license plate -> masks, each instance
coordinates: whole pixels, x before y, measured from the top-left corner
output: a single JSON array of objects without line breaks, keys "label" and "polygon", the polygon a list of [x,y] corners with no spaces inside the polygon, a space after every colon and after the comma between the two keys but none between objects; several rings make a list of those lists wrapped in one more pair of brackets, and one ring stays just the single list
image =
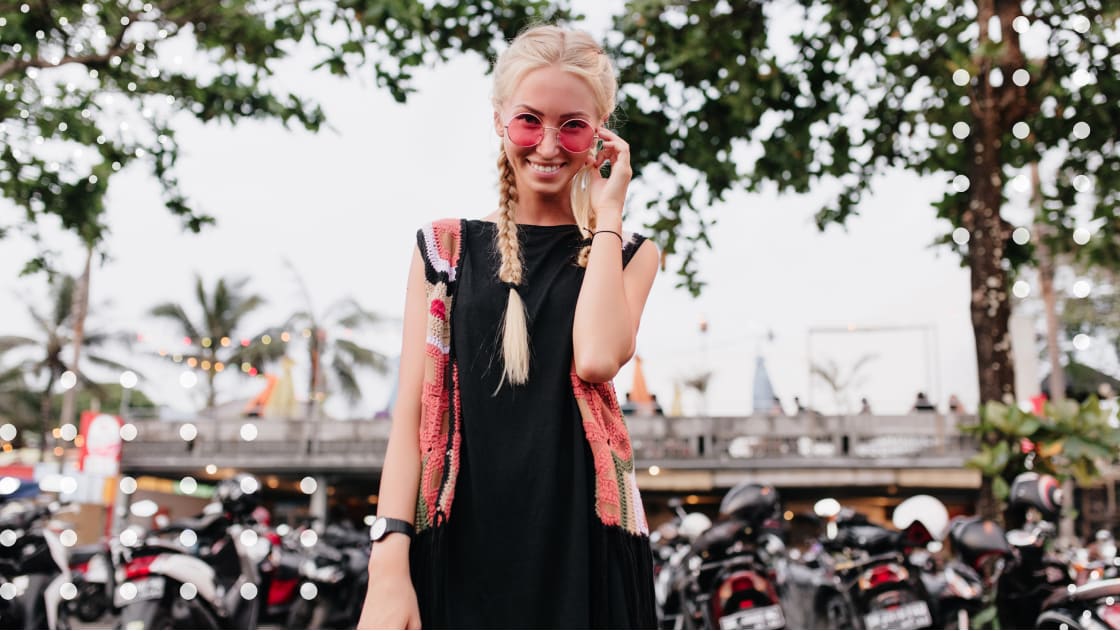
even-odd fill
[{"label": "license plate", "polygon": [[783,612],[779,604],[770,606],[746,609],[720,618],[719,623],[720,629],[781,629],[786,625]]},{"label": "license plate", "polygon": [[[163,596],[165,587],[165,577],[154,576],[136,580],[121,584],[116,590],[114,596],[114,604],[118,607],[122,607],[130,603],[139,601],[159,599]],[[122,594],[122,588],[128,592],[126,585],[130,585],[136,588],[135,596],[130,599],[126,599]]]},{"label": "license plate", "polygon": [[864,617],[864,624],[867,629],[877,630],[882,629],[918,629],[928,627],[932,624],[932,619],[928,605],[923,601],[904,604],[892,609],[870,611]]}]

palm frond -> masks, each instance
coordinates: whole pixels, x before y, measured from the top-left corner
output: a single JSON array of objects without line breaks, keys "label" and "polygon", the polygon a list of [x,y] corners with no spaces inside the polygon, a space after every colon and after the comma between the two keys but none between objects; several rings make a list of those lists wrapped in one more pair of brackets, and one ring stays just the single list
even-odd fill
[{"label": "palm frond", "polygon": [[842,390],[843,386],[840,382],[837,366],[831,361],[827,366],[815,363],[810,366],[810,374],[824,381],[834,392],[838,392]]},{"label": "palm frond", "polygon": [[369,368],[380,374],[386,374],[389,369],[389,361],[386,356],[376,351],[360,346],[353,341],[340,339],[335,341],[336,360],[341,359],[340,355],[344,355],[349,359],[349,363],[356,367]]},{"label": "palm frond", "polygon": [[286,329],[293,329],[306,324],[311,327],[318,326],[313,315],[307,311],[297,311],[289,316],[287,320],[282,324],[281,328]]},{"label": "palm frond", "polygon": [[29,306],[28,311],[32,319],[38,326],[40,331],[45,335],[52,335],[57,330],[56,326],[52,325],[49,319],[41,314],[34,308]]},{"label": "palm frond", "polygon": [[[296,269],[294,265],[289,259],[285,258],[283,263],[287,267],[294,277],[301,293],[304,299],[305,305],[308,313],[313,314],[315,310],[310,292],[302,276]],[[314,315],[309,315],[308,318],[314,326],[315,320]]]},{"label": "palm frond", "polygon": [[31,338],[20,336],[11,335],[9,336],[0,336],[0,355],[1,355],[13,349],[25,346],[35,346],[39,344],[39,341]]},{"label": "palm frond", "polygon": [[133,333],[123,331],[115,332],[98,330],[93,332],[87,331],[83,337],[83,347],[100,347],[110,343],[115,343],[130,348],[134,339]]},{"label": "palm frond", "polygon": [[182,333],[193,340],[197,340],[202,337],[183,309],[179,304],[169,302],[157,305],[150,310],[149,314],[154,317],[167,319],[177,323],[180,328]]},{"label": "palm frond", "polygon": [[359,328],[366,325],[371,325],[383,323],[387,319],[375,312],[365,309],[353,297],[344,297],[331,305],[326,312],[328,317],[337,312],[340,313],[334,321],[347,328]]},{"label": "palm frond", "polygon": [[241,321],[245,315],[257,309],[266,303],[265,299],[257,294],[252,296],[241,298],[234,304],[228,316],[231,328]]},{"label": "palm frond", "polygon": [[85,358],[91,363],[101,367],[106,368],[120,372],[128,371],[130,370],[140,376],[140,373],[134,369],[126,365],[99,355],[86,354]]},{"label": "palm frond", "polygon": [[331,364],[332,370],[338,381],[338,387],[342,394],[352,403],[357,401],[361,396],[360,387],[351,366],[340,358],[336,356]]},{"label": "palm frond", "polygon": [[53,285],[52,300],[52,318],[51,322],[57,327],[65,323],[72,313],[74,295],[76,288],[76,282],[73,276],[67,275],[59,275]]}]

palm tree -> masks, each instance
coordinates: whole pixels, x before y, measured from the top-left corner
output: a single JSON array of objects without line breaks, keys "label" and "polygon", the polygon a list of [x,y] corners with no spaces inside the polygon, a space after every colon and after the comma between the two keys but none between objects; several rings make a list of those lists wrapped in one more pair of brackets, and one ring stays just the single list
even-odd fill
[{"label": "palm tree", "polygon": [[27,431],[33,430],[37,421],[38,398],[28,385],[24,371],[24,366],[18,364],[0,371],[0,424],[10,423],[16,427],[20,435]]},{"label": "palm tree", "polygon": [[[382,323],[386,319],[365,309],[352,297],[345,297],[331,304],[319,316],[315,311],[311,295],[306,284],[290,262],[285,261],[295,278],[304,300],[305,308],[291,315],[285,325],[286,328],[302,328],[304,337],[308,340],[309,370],[308,418],[314,420],[328,390],[328,373],[335,387],[352,404],[360,399],[361,391],[357,377],[357,370],[368,369],[382,375],[389,371],[390,359],[377,351],[364,347],[345,337],[330,337],[327,329],[340,329],[349,332],[364,326]],[[328,370],[324,370],[324,364],[328,365]]]},{"label": "palm tree", "polygon": [[[47,431],[54,419],[51,393],[64,372],[70,371],[76,375],[79,385],[100,393],[100,386],[87,378],[84,371],[64,361],[63,352],[73,344],[73,301],[75,297],[75,279],[68,275],[54,275],[50,285],[51,301],[49,312],[42,312],[29,303],[27,307],[38,330],[36,338],[12,335],[0,337],[0,358],[20,348],[38,348],[38,358],[24,359],[3,372],[17,371],[26,378],[45,379],[45,384],[39,396],[39,424],[40,458],[45,456]],[[87,352],[83,354],[88,363],[120,372],[129,369],[122,364],[90,351],[101,348],[113,341],[127,346],[131,340],[131,334],[87,329],[81,339],[81,345]],[[9,376],[9,388],[16,378]]]},{"label": "palm tree", "polygon": [[694,390],[699,394],[700,400],[700,408],[699,413],[702,417],[707,414],[707,391],[713,376],[713,371],[702,371],[683,379],[682,382],[685,387]]},{"label": "palm tree", "polygon": [[864,354],[852,366],[845,377],[836,361],[830,359],[821,364],[814,362],[811,366],[811,374],[826,383],[832,391],[837,407],[837,412],[843,414],[851,414],[851,404],[849,396],[849,392],[865,383],[867,379],[860,375],[861,370],[869,363],[878,357],[874,354]]},{"label": "palm tree", "polygon": [[282,356],[286,348],[286,342],[275,329],[269,329],[249,338],[239,339],[236,334],[246,316],[264,304],[265,300],[258,295],[247,293],[245,289],[248,279],[218,279],[212,291],[208,294],[201,276],[195,275],[195,297],[201,312],[201,319],[193,320],[187,315],[187,309],[178,303],[170,302],[159,304],[150,310],[150,315],[172,321],[177,325],[190,347],[180,358],[189,366],[203,371],[206,375],[206,410],[213,410],[216,400],[215,377],[228,367],[246,372],[259,371],[264,363]]}]

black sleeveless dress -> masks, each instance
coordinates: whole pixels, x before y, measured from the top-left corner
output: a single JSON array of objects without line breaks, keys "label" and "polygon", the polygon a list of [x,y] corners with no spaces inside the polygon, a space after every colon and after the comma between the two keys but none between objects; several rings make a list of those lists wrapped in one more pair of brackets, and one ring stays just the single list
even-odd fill
[{"label": "black sleeveless dress", "polygon": [[[498,334],[509,291],[496,278],[500,260],[495,247],[496,223],[468,220],[462,237],[461,272],[451,323],[459,370],[462,417],[462,446],[453,509],[436,562],[442,576],[442,619],[421,620],[424,628],[655,628],[651,557],[648,540],[602,524],[594,512],[594,465],[571,386],[572,330],[575,308],[585,270],[574,263],[582,240],[577,226],[519,226],[525,273],[521,293],[527,308],[531,353],[529,382],[522,386],[500,385],[502,368]],[[641,244],[641,238],[632,240],[624,250],[624,266]]]}]

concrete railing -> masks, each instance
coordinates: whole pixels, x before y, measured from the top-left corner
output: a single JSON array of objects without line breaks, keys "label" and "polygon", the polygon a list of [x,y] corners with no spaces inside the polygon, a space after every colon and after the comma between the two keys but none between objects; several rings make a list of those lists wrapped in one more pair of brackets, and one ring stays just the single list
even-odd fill
[{"label": "concrete railing", "polygon": [[[636,458],[645,465],[665,461],[700,467],[734,466],[749,463],[753,466],[803,466],[810,461],[853,466],[898,466],[898,462],[911,462],[919,468],[924,461],[933,464],[960,463],[976,449],[972,440],[959,432],[958,422],[974,422],[974,417],[954,417],[931,412],[897,416],[698,417],[626,416]],[[383,461],[391,424],[388,420],[350,421],[317,421],[261,419],[214,419],[201,417],[190,421],[197,434],[191,442],[180,437],[185,421],[133,420],[138,435],[123,447],[124,469],[178,469],[209,464],[278,470],[379,470]]]}]

